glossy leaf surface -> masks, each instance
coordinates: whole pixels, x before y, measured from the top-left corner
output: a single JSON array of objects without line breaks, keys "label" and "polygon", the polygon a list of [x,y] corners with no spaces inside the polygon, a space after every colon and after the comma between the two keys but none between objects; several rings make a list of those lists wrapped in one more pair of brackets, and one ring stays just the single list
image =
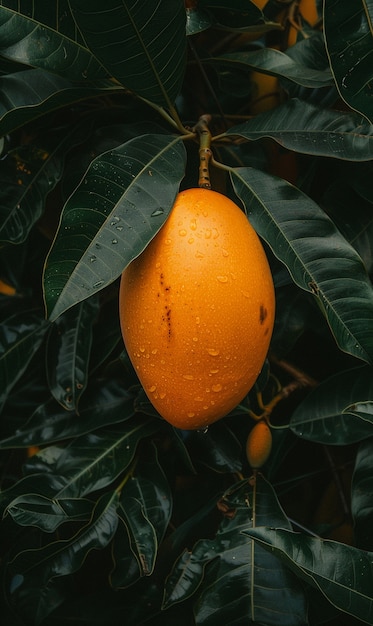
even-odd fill
[{"label": "glossy leaf surface", "polygon": [[145,437],[157,431],[157,424],[154,420],[146,419],[141,420],[137,416],[136,419],[126,423],[126,428],[112,427],[84,435],[71,442],[64,450],[55,465],[54,473],[63,475],[66,481],[66,486],[58,492],[58,497],[83,497],[93,491],[97,491],[112,483],[118,475],[126,469],[133,459],[139,442]]},{"label": "glossy leaf surface", "polygon": [[[170,520],[172,497],[169,485],[157,458],[156,450],[153,446],[149,452],[148,458],[140,459],[133,476],[123,487],[120,498],[118,511],[120,530],[120,536],[115,539],[112,553],[115,566],[111,574],[111,584],[116,588],[121,588],[129,586],[144,576],[149,576],[153,573],[159,545],[163,538]],[[128,551],[123,551],[123,543],[129,547]]]},{"label": "glossy leaf surface", "polygon": [[[198,596],[195,606],[196,624],[207,626],[218,623],[240,623],[243,619],[270,625],[294,625],[305,619],[306,608],[302,591],[291,573],[282,568],[280,562],[269,554],[268,559],[264,557],[264,552],[245,539],[244,530],[252,527],[252,515],[253,493],[247,481],[241,481],[223,495],[218,504],[224,516],[215,538],[210,540],[200,540],[191,551],[184,551],[167,580],[165,600],[166,606],[191,596],[198,588]],[[262,476],[258,475],[255,510],[256,524],[262,524],[265,518],[273,526],[289,527],[289,523],[283,513],[272,489]],[[233,614],[235,622],[230,618]]]},{"label": "glossy leaf surface", "polygon": [[107,0],[104,5],[98,0],[91,1],[88,9],[84,0],[70,0],[71,9],[79,29],[93,55],[101,62],[109,73],[124,86],[144,98],[156,104],[170,108],[179,92],[183,78],[186,59],[185,9],[181,0],[164,0],[150,3],[145,0],[128,0],[124,3],[117,0]]},{"label": "glossy leaf surface", "polygon": [[354,113],[329,110],[297,99],[293,99],[271,110],[256,116],[240,125],[234,126],[227,131],[226,135],[238,135],[250,140],[255,140],[267,137],[271,137],[283,146],[297,152],[353,161],[360,161],[371,160],[373,156],[373,126]]},{"label": "glossy leaf surface", "polygon": [[86,85],[73,86],[67,79],[35,69],[18,72],[10,75],[0,76],[0,134],[4,135],[15,130],[28,123],[37,120],[42,116],[80,101],[102,93],[111,93],[118,91],[118,87],[107,81],[103,81],[94,86]]},{"label": "glossy leaf surface", "polygon": [[290,423],[292,430],[298,435],[307,439],[327,444],[346,445],[368,438],[373,434],[373,368],[367,366],[342,372],[326,380],[313,390],[298,406],[293,413]]},{"label": "glossy leaf surface", "polygon": [[[76,30],[67,36],[62,32],[45,23],[46,15],[24,15],[0,5],[0,52],[3,57],[12,61],[58,74],[74,81],[101,79],[107,77],[107,72],[78,39]],[[62,25],[68,15],[66,10],[65,19],[60,21]],[[55,16],[55,24],[58,23],[58,16]],[[40,16],[42,21],[37,21]]]},{"label": "glossy leaf surface", "polygon": [[143,250],[148,242],[161,227],[173,204],[184,171],[185,149],[179,137],[164,135],[146,135],[132,140],[96,158],[91,165],[78,188],[66,203],[57,237],[47,260],[44,278],[45,299],[49,318],[53,319],[78,302],[97,292],[118,278],[128,263]]},{"label": "glossy leaf surface", "polygon": [[12,315],[7,318],[2,320],[0,327],[0,407],[9,392],[26,369],[35,353],[39,348],[49,326],[49,323],[42,318],[40,311],[29,309]]},{"label": "glossy leaf surface", "polygon": [[28,592],[31,583],[34,594],[39,595],[38,623],[42,621],[54,607],[53,598],[54,594],[50,584],[54,578],[71,574],[80,568],[90,551],[103,549],[112,538],[116,530],[118,521],[117,514],[118,496],[116,492],[106,492],[97,502],[90,523],[70,538],[53,542],[39,549],[20,552],[11,564],[13,579],[16,583],[13,593],[13,602],[17,596],[22,603],[24,595]]},{"label": "glossy leaf surface", "polygon": [[59,525],[65,522],[78,522],[83,521],[87,522],[90,518],[92,513],[92,502],[86,499],[50,499],[40,494],[25,494],[14,499],[5,512],[11,516],[16,523],[22,526],[35,526],[48,532],[53,532],[57,529]]},{"label": "glossy leaf surface", "polygon": [[373,41],[371,17],[366,11],[368,3],[363,0],[355,2],[332,0],[326,0],[324,9],[325,33],[326,44],[330,60],[331,68],[335,77],[340,95],[350,107],[360,112],[372,123],[373,119],[373,108],[371,94],[373,79],[372,63],[373,59]]},{"label": "glossy leaf surface", "polygon": [[258,528],[248,531],[249,536],[254,537],[259,544],[275,554],[304,580],[318,588],[328,599],[333,605],[365,623],[370,624],[373,618],[373,603],[371,590],[373,583],[373,554],[336,542],[318,539],[281,529]]},{"label": "glossy leaf surface", "polygon": [[340,348],[369,363],[373,363],[373,288],[360,257],[341,235],[333,223],[314,201],[287,182],[251,168],[236,168],[231,175],[235,191],[244,203],[249,219],[260,236],[269,244],[275,254],[287,267],[295,283],[303,289],[314,294],[318,304],[326,317],[336,340]]},{"label": "glossy leaf surface", "polygon": [[269,48],[264,48],[259,50],[244,52],[228,53],[218,57],[210,57],[204,61],[215,66],[233,71],[236,69],[241,70],[259,70],[274,76],[283,77],[305,87],[312,88],[319,88],[334,85],[333,78],[329,69],[321,70],[316,70],[301,64],[286,54],[278,50]]}]

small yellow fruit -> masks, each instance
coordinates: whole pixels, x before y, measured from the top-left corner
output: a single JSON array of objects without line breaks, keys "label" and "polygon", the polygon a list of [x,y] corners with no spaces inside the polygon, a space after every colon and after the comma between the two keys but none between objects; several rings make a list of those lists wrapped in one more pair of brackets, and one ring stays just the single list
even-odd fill
[{"label": "small yellow fruit", "polygon": [[275,303],[273,282],[268,262],[260,240],[245,215],[238,206],[222,194],[207,189],[193,188],[179,193],[169,216],[164,225],[144,250],[123,272],[120,289],[120,320],[124,342],[129,356],[147,395],[154,407],[169,422],[180,429],[202,429],[224,416],[240,402],[255,383],[266,357],[274,324]]},{"label": "small yellow fruit", "polygon": [[261,420],[255,424],[248,436],[246,446],[246,453],[249,464],[254,469],[258,469],[263,466],[269,457],[272,446],[272,434],[270,428],[265,420]]}]

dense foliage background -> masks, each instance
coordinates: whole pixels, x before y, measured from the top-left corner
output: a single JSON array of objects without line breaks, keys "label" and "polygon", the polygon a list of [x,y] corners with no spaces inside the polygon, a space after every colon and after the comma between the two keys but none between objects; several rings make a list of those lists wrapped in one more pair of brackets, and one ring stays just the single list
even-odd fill
[{"label": "dense foliage background", "polygon": [[[366,0],[255,0],[157,0],[62,0],[58,2],[0,1],[0,315],[1,623],[5,625],[169,626],[352,624],[373,624],[373,293],[371,279],[373,266],[373,5]],[[236,410],[204,432],[178,431],[162,420],[147,401],[124,350],[118,320],[118,283],[122,270],[144,247],[165,221],[179,189],[198,185],[199,135],[194,128],[201,116],[207,116],[213,156],[210,165],[212,187],[239,202],[265,244],[277,289],[276,324],[268,360],[255,388]],[[270,458],[255,478],[245,456],[245,441],[254,423],[253,414],[269,417],[275,440]]]}]

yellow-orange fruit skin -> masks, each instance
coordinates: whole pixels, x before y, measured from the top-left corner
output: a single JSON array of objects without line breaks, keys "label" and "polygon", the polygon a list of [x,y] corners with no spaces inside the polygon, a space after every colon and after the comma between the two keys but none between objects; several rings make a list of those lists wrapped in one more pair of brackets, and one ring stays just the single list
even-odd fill
[{"label": "yellow-orange fruit skin", "polygon": [[249,464],[254,469],[258,469],[263,466],[269,457],[272,447],[272,435],[271,430],[266,421],[262,420],[257,422],[249,433],[246,445],[246,453]]},{"label": "yellow-orange fruit skin", "polygon": [[267,259],[259,238],[243,212],[225,196],[207,189],[193,188],[179,193],[169,216],[164,225],[141,254],[123,271],[120,288],[120,322],[125,346],[141,383],[152,404],[167,421],[181,429],[202,429],[224,416],[240,402],[254,384],[266,358],[274,323],[275,301],[273,282]]}]

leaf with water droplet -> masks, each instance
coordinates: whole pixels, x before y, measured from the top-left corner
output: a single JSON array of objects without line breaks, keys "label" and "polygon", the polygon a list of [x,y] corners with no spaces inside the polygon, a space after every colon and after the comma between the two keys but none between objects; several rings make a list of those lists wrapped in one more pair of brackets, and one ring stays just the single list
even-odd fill
[{"label": "leaf with water droplet", "polygon": [[[51,320],[56,319],[62,312],[116,280],[124,269],[145,247],[162,225],[172,207],[185,171],[186,154],[183,142],[179,136],[167,135],[142,135],[100,155],[87,170],[84,180],[70,197],[64,207],[60,227],[47,259],[44,274],[44,291],[47,314]],[[92,169],[98,162],[100,166],[100,177],[94,175]],[[96,260],[91,262],[93,249]],[[150,167],[153,176],[147,176]],[[113,239],[113,227],[116,233]],[[123,230],[118,229],[118,222]]]}]

